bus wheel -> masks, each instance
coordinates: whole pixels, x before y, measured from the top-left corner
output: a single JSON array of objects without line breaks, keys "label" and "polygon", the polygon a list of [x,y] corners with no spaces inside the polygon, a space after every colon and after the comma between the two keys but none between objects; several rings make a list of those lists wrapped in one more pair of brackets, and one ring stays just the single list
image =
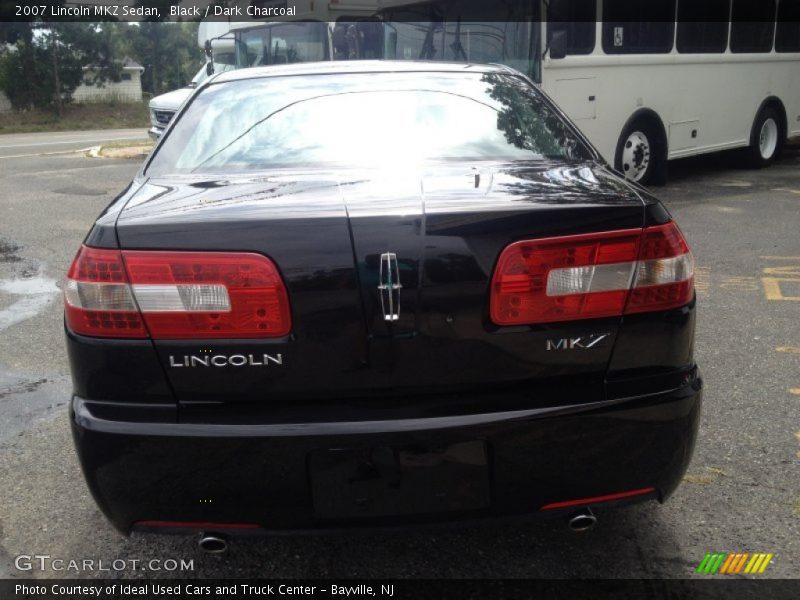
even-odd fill
[{"label": "bus wheel", "polygon": [[781,121],[776,110],[772,107],[768,106],[761,111],[755,121],[751,133],[749,151],[749,162],[753,167],[758,168],[768,166],[779,154],[782,146]]},{"label": "bus wheel", "polygon": [[623,130],[618,142],[615,163],[616,168],[628,179],[641,184],[664,184],[666,177],[665,169],[666,165],[663,155],[663,144],[657,131],[645,121],[638,119]]}]

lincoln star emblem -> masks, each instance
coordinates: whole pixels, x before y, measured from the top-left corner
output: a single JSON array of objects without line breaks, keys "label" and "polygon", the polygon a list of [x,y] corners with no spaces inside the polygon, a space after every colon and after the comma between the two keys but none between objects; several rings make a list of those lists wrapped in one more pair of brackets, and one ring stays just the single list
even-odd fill
[{"label": "lincoln star emblem", "polygon": [[399,269],[396,254],[387,252],[381,255],[379,275],[379,283],[378,287],[381,297],[381,304],[385,321],[395,321],[399,319],[400,311],[400,293],[402,286],[400,282]]}]

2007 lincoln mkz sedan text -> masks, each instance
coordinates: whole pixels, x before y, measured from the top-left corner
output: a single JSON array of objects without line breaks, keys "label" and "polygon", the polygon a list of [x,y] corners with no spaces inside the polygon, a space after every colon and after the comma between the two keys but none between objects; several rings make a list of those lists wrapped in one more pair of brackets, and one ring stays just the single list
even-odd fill
[{"label": "2007 lincoln mkz sedan text", "polygon": [[178,114],[133,182],[98,218],[74,260],[65,283],[66,335],[74,383],[70,418],[83,471],[99,507],[119,530],[199,531],[215,535],[417,523],[547,514],[574,518],[574,529],[592,524],[591,507],[669,497],[688,466],[698,429],[702,384],[693,356],[695,313],[692,254],[677,225],[657,199],[611,170],[574,126],[528,79],[506,67],[439,63],[370,61],[282,66],[222,73],[200,86]]}]

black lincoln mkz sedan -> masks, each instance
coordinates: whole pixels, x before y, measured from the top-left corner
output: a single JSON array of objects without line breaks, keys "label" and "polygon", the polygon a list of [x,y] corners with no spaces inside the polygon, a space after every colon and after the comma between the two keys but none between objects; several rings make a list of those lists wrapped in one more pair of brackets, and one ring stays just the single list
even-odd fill
[{"label": "black lincoln mkz sedan", "polygon": [[610,169],[576,128],[530,81],[508,67],[403,61],[309,64],[228,72],[210,79],[186,103],[132,183],[97,219],[70,268],[64,289],[66,333],[74,384],[70,418],[83,471],[98,505],[118,530],[200,531],[211,535],[387,525],[532,515],[573,516],[576,529],[592,523],[592,507],[670,497],[688,466],[698,429],[702,382],[693,358],[695,311],[692,252],[660,201]]}]

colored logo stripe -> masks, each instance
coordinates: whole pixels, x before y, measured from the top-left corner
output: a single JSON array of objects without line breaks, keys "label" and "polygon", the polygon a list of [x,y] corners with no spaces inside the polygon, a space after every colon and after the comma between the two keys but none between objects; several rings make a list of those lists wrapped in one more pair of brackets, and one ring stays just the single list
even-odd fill
[{"label": "colored logo stripe", "polygon": [[748,553],[706,553],[696,571],[697,573],[706,574],[737,574],[741,573],[748,574],[762,574],[775,555],[771,553],[756,553],[752,554]]},{"label": "colored logo stripe", "polygon": [[707,553],[697,570],[697,573],[712,574],[716,573],[726,556],[726,553]]},{"label": "colored logo stripe", "polygon": [[763,573],[773,556],[773,554],[769,553],[767,554],[755,554],[744,570],[745,573]]}]

